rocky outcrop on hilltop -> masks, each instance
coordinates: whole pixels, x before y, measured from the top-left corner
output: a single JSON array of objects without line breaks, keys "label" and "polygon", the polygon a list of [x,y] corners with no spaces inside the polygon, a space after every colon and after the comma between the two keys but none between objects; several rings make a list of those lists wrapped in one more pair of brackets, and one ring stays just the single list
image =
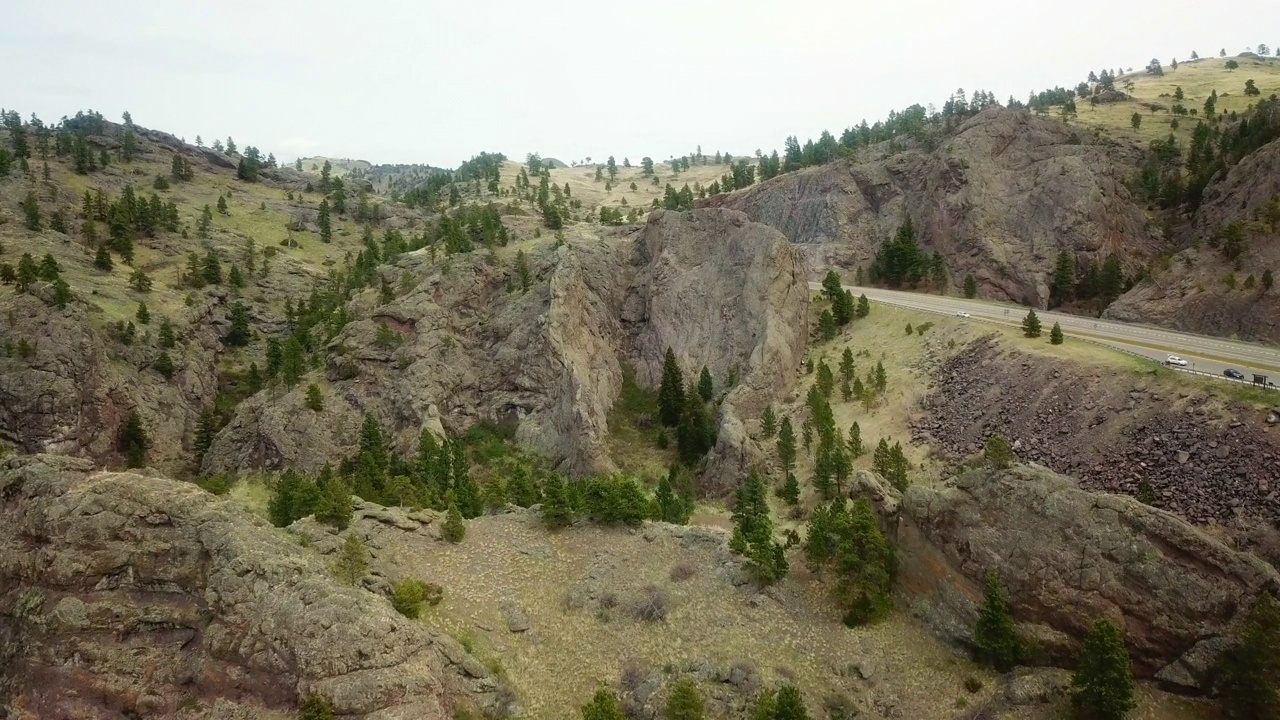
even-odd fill
[{"label": "rocky outcrop on hilltop", "polygon": [[[1109,306],[1104,316],[1117,320],[1154,323],[1187,331],[1273,340],[1280,339],[1280,297],[1275,290],[1264,287],[1263,272],[1280,273],[1280,140],[1275,140],[1247,156],[1206,189],[1203,202],[1182,238],[1184,248],[1157,271]],[[1228,233],[1236,233],[1244,243],[1243,252],[1233,261],[1224,251]]]},{"label": "rocky outcrop on hilltop", "polygon": [[859,473],[854,492],[869,495],[885,516],[900,553],[899,586],[921,616],[942,635],[969,644],[986,573],[996,571],[1007,590],[1015,620],[1051,663],[1073,663],[1079,641],[1097,618],[1107,616],[1122,625],[1137,674],[1192,689],[1205,688],[1215,660],[1229,641],[1229,633],[1263,592],[1280,593],[1280,573],[1250,553],[1236,552],[1172,514],[1121,496],[1092,493],[1043,468],[1022,466],[1006,471],[969,470],[942,486],[911,485],[902,495],[872,474]]},{"label": "rocky outcrop on hilltop", "polygon": [[[731,210],[709,209],[684,213],[654,212],[644,228],[607,237],[577,236],[566,244],[526,249],[533,280],[527,292],[520,292],[515,268],[474,254],[453,256],[442,265],[430,263],[424,251],[407,255],[394,270],[417,280],[413,289],[386,305],[375,305],[369,297],[353,307],[358,318],[331,343],[323,379],[324,409],[317,413],[305,409],[305,382],[286,394],[261,393],[243,403],[206,456],[205,471],[292,467],[311,472],[352,452],[364,414],[374,414],[404,452],[410,452],[422,430],[457,433],[479,422],[515,425],[515,439],[555,460],[560,470],[577,475],[611,470],[605,447],[607,415],[621,387],[623,363],[634,366],[642,383],[657,385],[666,348],[670,346],[691,378],[705,365],[726,394],[720,406],[720,433],[707,476],[718,489],[753,456],[741,419],[753,416],[792,380],[806,341],[808,290],[796,253],[780,234]],[[395,334],[378,338],[382,324]]]},{"label": "rocky outcrop on hilltop", "polygon": [[471,692],[483,705],[496,687],[483,668],[448,638],[438,637],[395,613],[388,602],[369,592],[335,585],[320,561],[275,530],[195,486],[144,475],[94,472],[85,460],[40,455],[9,461],[0,473],[0,637],[4,640],[0,658],[0,714],[15,717],[169,718],[184,717],[262,717],[269,711],[288,711],[308,692],[326,696],[339,716],[385,720],[451,717],[454,696]]},{"label": "rocky outcrop on hilltop", "polygon": [[910,217],[925,248],[944,253],[954,285],[972,273],[984,295],[1044,305],[1055,258],[1062,249],[1099,264],[1111,252],[1140,263],[1159,248],[1159,235],[1124,185],[1143,160],[1139,147],[1100,139],[1079,128],[1025,112],[991,108],[968,120],[934,149],[910,149],[882,158],[862,157],[801,170],[707,202],[741,210],[753,220],[776,227],[803,250],[810,278],[832,268],[845,271],[849,280],[856,266],[868,267],[879,245]]},{"label": "rocky outcrop on hilltop", "polygon": [[934,390],[923,400],[924,415],[913,423],[914,439],[934,446],[945,457],[958,461],[979,453],[987,437],[999,433],[1014,444],[1017,457],[1078,478],[1084,488],[1139,496],[1150,490],[1149,502],[1201,525],[1254,517],[1272,523],[1280,519],[1280,438],[1262,413],[1132,375],[1119,377],[1008,349],[993,339],[979,340],[943,363]]}]

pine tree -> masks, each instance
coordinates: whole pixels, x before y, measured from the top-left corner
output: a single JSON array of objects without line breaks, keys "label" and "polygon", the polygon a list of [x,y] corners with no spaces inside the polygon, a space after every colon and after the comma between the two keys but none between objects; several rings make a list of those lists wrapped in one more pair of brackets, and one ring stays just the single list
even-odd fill
[{"label": "pine tree", "polygon": [[678,466],[673,464],[670,468],[668,474],[661,479],[655,492],[655,501],[657,508],[658,519],[669,523],[681,525],[687,524],[692,510],[692,506],[676,494],[675,489],[680,470]]},{"label": "pine tree", "polygon": [[21,204],[24,211],[25,217],[26,228],[32,232],[41,230],[41,216],[39,204],[33,192],[28,192],[25,199]]},{"label": "pine tree", "polygon": [[526,292],[530,289],[532,281],[531,273],[528,262],[523,250],[518,250],[516,260],[516,267],[522,293]]},{"label": "pine tree", "polygon": [[996,434],[988,438],[984,445],[984,460],[988,466],[997,469],[1004,469],[1009,467],[1016,459],[1011,446],[1002,435]]},{"label": "pine tree", "polygon": [[127,468],[140,468],[145,465],[147,452],[150,446],[150,441],[137,411],[133,410],[127,415],[118,432],[117,439],[117,450],[125,454]]},{"label": "pine tree", "polygon": [[1134,682],[1130,661],[1120,629],[1108,619],[1102,618],[1093,625],[1086,636],[1072,681],[1072,702],[1080,716],[1092,720],[1122,720],[1127,713],[1136,707]]},{"label": "pine tree", "polygon": [[354,532],[347,535],[341,548],[334,567],[335,574],[340,581],[350,586],[355,586],[366,574],[368,567],[368,552],[360,538]]},{"label": "pine tree", "polygon": [[46,253],[43,257],[37,269],[37,274],[40,279],[48,282],[52,282],[58,279],[61,272],[61,268],[51,254]]},{"label": "pine tree", "polygon": [[456,504],[450,503],[448,508],[446,520],[442,529],[442,533],[445,539],[452,543],[459,543],[464,539],[466,530],[465,524],[461,513]]},{"label": "pine tree", "polygon": [[330,214],[330,207],[327,199],[322,199],[319,205],[318,210],[317,222],[322,242],[326,243],[330,243],[332,238],[332,228]]},{"label": "pine tree", "polygon": [[789,684],[783,686],[778,690],[773,703],[773,720],[811,720],[798,687]]},{"label": "pine tree", "polygon": [[687,465],[696,465],[713,445],[715,432],[714,425],[696,386],[690,385],[686,392],[681,413],[681,417],[677,430],[677,445],[680,458]]},{"label": "pine tree", "polygon": [[212,411],[207,408],[202,410],[199,416],[193,443],[193,448],[196,453],[198,462],[210,448],[217,431],[216,422]]},{"label": "pine tree", "polygon": [[218,199],[216,204],[217,210],[220,214],[227,215],[229,214],[228,204],[224,195],[219,195]]},{"label": "pine tree", "polygon": [[854,357],[850,348],[846,347],[842,353],[839,368],[841,374],[842,380],[846,383],[852,382],[855,376],[856,368]]},{"label": "pine tree", "polygon": [[568,492],[564,478],[558,474],[553,474],[545,481],[543,489],[543,501],[541,506],[542,518],[549,529],[558,529],[569,525],[573,520],[573,511],[568,498]]},{"label": "pine tree", "polygon": [[26,292],[31,284],[35,283],[39,278],[39,271],[35,262],[30,253],[24,253],[20,258],[16,275],[16,286],[18,293]]},{"label": "pine tree", "polygon": [[698,386],[698,393],[704,402],[710,402],[714,394],[714,387],[712,378],[708,368],[704,365],[701,371]]},{"label": "pine tree", "polygon": [[1051,329],[1050,336],[1050,342],[1054,345],[1059,345],[1063,344],[1064,338],[1063,332],[1058,322],[1055,322]]},{"label": "pine tree", "polygon": [[145,293],[150,292],[152,285],[152,281],[148,275],[141,269],[136,269],[131,274],[128,281],[131,287],[136,291],[140,293]]},{"label": "pine tree", "polygon": [[1235,639],[1235,643],[1223,656],[1220,669],[1221,683],[1219,689],[1223,707],[1230,718],[1241,720],[1270,720],[1280,717],[1280,604],[1270,595],[1264,592],[1255,604]]},{"label": "pine tree", "polygon": [[834,339],[837,333],[837,328],[834,316],[829,309],[823,309],[819,317],[817,330],[820,338],[824,341]]},{"label": "pine tree", "polygon": [[977,286],[975,278],[971,274],[966,276],[964,283],[964,288],[963,292],[965,298],[972,299],[976,297],[977,293]]},{"label": "pine tree", "polygon": [[779,459],[785,474],[791,474],[795,466],[797,453],[796,440],[790,419],[784,416],[782,420],[778,434],[777,449]]},{"label": "pine tree", "polygon": [[1024,336],[1028,338],[1037,338],[1041,336],[1041,323],[1033,308],[1023,320],[1022,325]]},{"label": "pine tree", "polygon": [[658,395],[659,419],[665,427],[675,427],[679,424],[682,413],[684,401],[684,385],[683,376],[672,349],[668,347],[664,358],[663,373]]},{"label": "pine tree", "polygon": [[135,316],[139,323],[145,325],[150,323],[150,316],[149,311],[145,303],[140,302],[136,310]]},{"label": "pine tree", "polygon": [[868,316],[870,311],[870,306],[869,301],[865,294],[864,294],[859,297],[857,306],[856,315],[859,318],[864,318]]},{"label": "pine tree", "polygon": [[883,395],[887,389],[887,374],[882,362],[877,360],[877,364],[874,370],[873,384],[876,393]]},{"label": "pine tree", "polygon": [[794,473],[787,472],[781,492],[781,497],[789,504],[793,506],[798,505],[800,497],[800,488],[798,480]]},{"label": "pine tree", "polygon": [[680,680],[673,689],[664,707],[663,720],[705,720],[706,713],[703,699],[695,684],[690,679],[686,678]]},{"label": "pine tree", "polygon": [[766,439],[772,438],[775,434],[777,430],[777,421],[775,412],[771,405],[767,405],[761,417],[760,426],[761,436]]},{"label": "pine tree", "polygon": [[163,349],[172,349],[176,343],[176,337],[169,319],[162,319],[158,334],[158,340],[159,346]]},{"label": "pine tree", "polygon": [[1024,652],[1021,640],[1017,635],[1004,591],[996,572],[989,572],[986,578],[984,592],[984,603],[980,611],[974,633],[974,640],[977,659],[993,667],[1000,672],[1007,672],[1023,661]]},{"label": "pine tree", "polygon": [[612,693],[606,687],[600,687],[596,692],[591,701],[581,708],[582,720],[626,720],[626,716],[621,711]]},{"label": "pine tree", "polygon": [[243,347],[249,343],[251,333],[249,323],[248,311],[242,302],[236,301],[232,306],[229,315],[229,327],[227,333],[223,338],[223,343],[230,347]]},{"label": "pine tree", "polygon": [[308,408],[314,412],[318,412],[322,411],[324,406],[322,393],[318,385],[314,383],[310,383],[307,389],[305,403]]},{"label": "pine tree", "polygon": [[851,426],[849,430],[849,437],[847,442],[848,452],[853,459],[857,459],[863,455],[865,451],[861,435],[861,431],[859,423],[855,421]]},{"label": "pine tree", "polygon": [[354,510],[350,486],[341,478],[336,476],[330,467],[326,464],[317,482],[321,496],[320,503],[315,515],[316,519],[341,531],[350,526]]},{"label": "pine tree", "polygon": [[162,351],[152,364],[152,368],[156,370],[160,374],[167,379],[171,379],[175,371],[175,367],[171,358],[168,353]]},{"label": "pine tree", "polygon": [[216,285],[222,283],[222,273],[219,259],[215,251],[211,249],[207,251],[201,266],[201,278],[205,284]]}]

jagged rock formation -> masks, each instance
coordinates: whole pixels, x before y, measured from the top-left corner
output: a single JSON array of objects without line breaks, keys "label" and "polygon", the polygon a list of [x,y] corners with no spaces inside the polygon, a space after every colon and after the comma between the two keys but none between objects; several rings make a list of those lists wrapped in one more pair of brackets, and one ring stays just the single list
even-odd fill
[{"label": "jagged rock formation", "polygon": [[881,510],[898,545],[900,559],[899,586],[925,620],[943,635],[963,643],[969,643],[986,573],[997,570],[1007,589],[1014,616],[1051,662],[1070,664],[1090,624],[1102,615],[1122,623],[1137,674],[1194,689],[1203,687],[1216,657],[1228,642],[1227,633],[1262,592],[1280,592],[1280,573],[1251,554],[1234,551],[1174,515],[1121,496],[1092,493],[1078,489],[1072,481],[1042,468],[1022,466],[1003,472],[971,470],[943,486],[912,485],[902,495],[872,474],[859,473],[854,492],[869,495]]},{"label": "jagged rock formation", "polygon": [[1098,263],[1113,251],[1138,262],[1159,249],[1159,236],[1123,183],[1134,174],[1143,157],[1137,146],[1098,138],[1084,130],[1023,112],[991,108],[966,121],[935,149],[910,149],[884,157],[863,156],[787,174],[740,192],[706,201],[744,211],[752,220],[777,227],[804,251],[808,274],[814,278],[830,268],[847,271],[849,281],[856,266],[868,267],[880,243],[909,216],[926,249],[941,251],[948,261],[952,285],[958,286],[967,273],[975,277],[984,295],[1044,305],[1055,258],[1062,249]]},{"label": "jagged rock formation", "polygon": [[1272,524],[1280,517],[1280,442],[1268,426],[1265,413],[1159,385],[1136,375],[1129,379],[1008,349],[993,339],[978,340],[942,364],[935,390],[923,401],[925,415],[914,422],[913,436],[934,446],[946,458],[959,461],[977,454],[988,436],[999,433],[1015,444],[1017,457],[1078,478],[1085,488],[1136,495],[1149,486],[1152,504],[1200,524],[1256,517]]},{"label": "jagged rock formation", "polygon": [[[1154,323],[1188,331],[1275,340],[1280,338],[1280,295],[1262,286],[1263,271],[1280,272],[1280,219],[1265,217],[1265,207],[1280,197],[1280,140],[1275,140],[1247,156],[1206,189],[1204,200],[1182,239],[1184,248],[1154,273],[1107,308],[1106,317],[1119,320]],[[1226,228],[1232,223],[1238,223],[1246,246],[1237,260],[1228,259],[1222,249]],[[1236,287],[1228,287],[1226,277],[1232,277]]]},{"label": "jagged rock formation", "polygon": [[[528,251],[533,282],[528,292],[519,293],[515,267],[495,265],[478,254],[452,257],[443,266],[429,263],[424,251],[406,256],[395,269],[418,280],[414,289],[387,305],[356,305],[358,317],[330,346],[322,413],[304,410],[305,383],[280,397],[265,391],[243,403],[232,422],[219,435],[204,462],[207,471],[292,467],[311,471],[352,451],[364,413],[372,413],[394,433],[401,451],[410,451],[421,429],[462,431],[479,421],[516,423],[516,439],[554,459],[563,471],[576,474],[605,471],[613,467],[604,450],[608,412],[621,386],[622,363],[633,364],[642,382],[657,384],[664,352],[669,345],[691,377],[706,364],[721,388],[737,375],[720,408],[720,438],[712,454],[710,484],[721,490],[751,454],[740,419],[757,414],[775,393],[784,392],[801,357],[807,334],[808,291],[796,254],[780,234],[733,211],[712,209],[683,213],[654,212],[641,232],[623,231],[608,238],[582,237],[556,248],[549,243]],[[382,323],[397,334],[395,342],[378,342],[377,331]]]},{"label": "jagged rock formation", "polygon": [[455,694],[492,691],[494,683],[450,638],[437,637],[395,613],[386,601],[366,591],[336,586],[321,563],[272,528],[192,485],[142,475],[92,472],[88,461],[52,456],[11,459],[0,473],[0,524],[0,709],[7,717],[160,717],[262,717],[269,711],[289,711],[303,693],[323,693],[342,717],[388,720],[450,717]]}]

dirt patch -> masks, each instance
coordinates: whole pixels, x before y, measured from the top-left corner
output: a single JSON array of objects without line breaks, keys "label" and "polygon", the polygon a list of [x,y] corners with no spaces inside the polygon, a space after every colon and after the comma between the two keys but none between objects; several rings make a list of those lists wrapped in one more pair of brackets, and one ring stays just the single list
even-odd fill
[{"label": "dirt patch", "polygon": [[954,461],[979,453],[984,439],[1000,433],[1014,443],[1019,460],[1035,462],[1078,479],[1083,488],[1131,495],[1200,524],[1223,523],[1246,515],[1275,522],[1280,519],[1280,433],[1266,421],[1266,414],[1162,378],[1143,378],[1104,367],[1059,362],[1011,349],[991,337],[973,343],[941,366],[935,387],[922,404],[926,415],[913,423],[913,439],[934,446],[944,456]]}]

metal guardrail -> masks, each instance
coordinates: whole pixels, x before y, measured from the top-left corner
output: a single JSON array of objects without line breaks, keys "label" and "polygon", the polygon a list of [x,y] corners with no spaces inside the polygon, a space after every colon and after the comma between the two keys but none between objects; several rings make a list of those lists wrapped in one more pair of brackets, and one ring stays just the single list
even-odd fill
[{"label": "metal guardrail", "polygon": [[[1251,387],[1274,391],[1280,390],[1278,386],[1257,384],[1247,379],[1237,379],[1184,367],[1162,363],[1157,359],[1089,337],[1068,333],[1064,330],[1064,335],[1070,334],[1074,339],[1093,344],[1114,351],[1123,353],[1155,363],[1167,369],[1189,374],[1212,378],[1222,381],[1236,383]],[[918,312],[926,312],[951,317],[957,317],[954,312],[912,306],[885,300],[876,300],[876,302]],[[991,318],[971,316],[965,319],[1005,326],[1017,325]]]}]

